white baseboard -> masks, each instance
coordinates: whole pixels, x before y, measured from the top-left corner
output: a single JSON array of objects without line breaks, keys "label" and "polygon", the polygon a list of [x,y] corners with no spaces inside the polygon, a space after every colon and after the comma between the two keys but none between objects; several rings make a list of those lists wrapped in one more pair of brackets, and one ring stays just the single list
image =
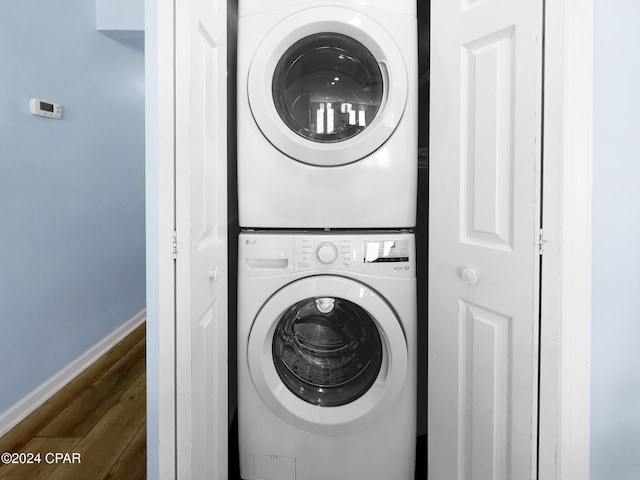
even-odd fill
[{"label": "white baseboard", "polygon": [[57,392],[124,338],[146,320],[146,309],[143,309],[126,322],[81,355],[49,379],[43,383],[26,396],[0,415],[0,436],[5,434]]}]

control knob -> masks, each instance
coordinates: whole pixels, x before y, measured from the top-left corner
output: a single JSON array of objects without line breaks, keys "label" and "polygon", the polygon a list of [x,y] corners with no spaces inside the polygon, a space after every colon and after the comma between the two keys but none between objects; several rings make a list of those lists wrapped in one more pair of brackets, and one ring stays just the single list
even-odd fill
[{"label": "control knob", "polygon": [[337,258],[338,254],[337,248],[331,243],[326,242],[320,244],[316,249],[316,256],[319,262],[323,264],[330,264],[334,262]]}]

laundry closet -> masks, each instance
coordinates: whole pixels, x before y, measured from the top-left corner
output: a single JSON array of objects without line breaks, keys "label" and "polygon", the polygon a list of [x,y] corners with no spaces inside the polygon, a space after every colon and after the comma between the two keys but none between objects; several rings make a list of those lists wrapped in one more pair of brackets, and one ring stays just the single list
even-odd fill
[{"label": "laundry closet", "polygon": [[418,133],[417,14],[414,0],[398,2],[316,2],[240,0],[239,4],[236,81],[238,218],[237,363],[239,477],[245,479],[275,478],[283,480],[330,478],[409,479],[415,476],[417,413],[417,267],[414,228],[416,224]]},{"label": "laundry closet", "polygon": [[537,467],[539,310],[541,252],[542,6],[523,0],[515,8],[499,0],[448,2],[241,0],[234,2],[197,2],[176,15],[176,119],[176,147],[176,201],[173,251],[176,262],[176,471],[188,477],[300,480],[318,478],[427,478],[427,459],[430,478],[533,478]]}]

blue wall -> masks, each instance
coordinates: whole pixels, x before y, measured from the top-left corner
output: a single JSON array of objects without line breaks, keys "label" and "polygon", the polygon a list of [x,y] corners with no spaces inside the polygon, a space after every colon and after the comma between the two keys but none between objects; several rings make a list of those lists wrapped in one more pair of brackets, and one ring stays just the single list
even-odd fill
[{"label": "blue wall", "polygon": [[592,394],[591,403],[591,480],[636,480],[640,478],[640,146],[640,28],[640,2],[636,0],[595,0],[595,33],[593,212]]},{"label": "blue wall", "polygon": [[[116,41],[96,31],[94,1],[67,0],[62,4],[45,0],[25,0],[17,2],[4,1],[0,6],[0,247],[0,414],[145,307],[144,157],[144,57],[142,40]],[[33,116],[28,111],[29,97],[38,97],[62,103],[63,115],[60,121]]]}]

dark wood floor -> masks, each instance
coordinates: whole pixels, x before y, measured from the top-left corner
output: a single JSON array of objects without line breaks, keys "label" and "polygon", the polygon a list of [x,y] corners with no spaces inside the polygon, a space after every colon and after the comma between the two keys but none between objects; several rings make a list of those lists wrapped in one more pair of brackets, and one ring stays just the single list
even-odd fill
[{"label": "dark wood floor", "polygon": [[[13,429],[0,438],[0,452],[15,452],[33,455],[33,464],[0,464],[0,480],[68,480],[72,479],[93,480],[117,479],[132,480],[146,479],[146,406],[145,325],[143,324],[62,389]],[[20,460],[29,460],[24,454]],[[56,453],[64,454],[56,458]]]}]

